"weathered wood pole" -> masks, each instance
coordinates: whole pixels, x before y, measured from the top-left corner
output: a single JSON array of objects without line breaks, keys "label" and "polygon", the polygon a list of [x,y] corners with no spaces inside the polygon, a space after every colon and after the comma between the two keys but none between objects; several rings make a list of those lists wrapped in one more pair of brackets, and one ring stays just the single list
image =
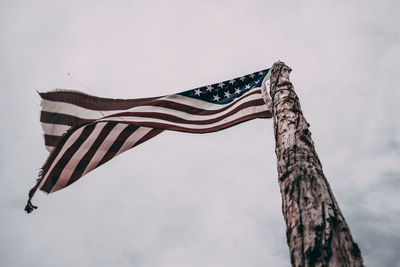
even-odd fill
[{"label": "weathered wood pole", "polygon": [[321,163],[315,150],[308,124],[301,110],[299,100],[289,79],[290,68],[283,63],[278,61],[272,66],[270,81],[270,95],[272,100],[276,146],[277,165],[280,189],[282,196],[282,208],[287,227],[286,232],[292,266],[363,266],[363,259],[358,245],[354,242],[349,228],[341,212],[326,178],[323,173]]}]

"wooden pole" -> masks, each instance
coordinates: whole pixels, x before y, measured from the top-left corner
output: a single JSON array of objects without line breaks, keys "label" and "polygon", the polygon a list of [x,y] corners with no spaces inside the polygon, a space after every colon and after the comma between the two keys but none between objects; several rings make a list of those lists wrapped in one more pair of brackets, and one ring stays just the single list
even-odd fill
[{"label": "wooden pole", "polygon": [[270,86],[270,95],[272,100],[276,146],[277,165],[280,189],[282,196],[282,208],[287,227],[286,232],[292,266],[363,266],[363,260],[358,245],[354,242],[349,228],[341,212],[326,178],[323,173],[321,163],[315,150],[308,124],[301,110],[299,100],[289,79],[290,68],[282,62],[276,62],[271,69]]}]

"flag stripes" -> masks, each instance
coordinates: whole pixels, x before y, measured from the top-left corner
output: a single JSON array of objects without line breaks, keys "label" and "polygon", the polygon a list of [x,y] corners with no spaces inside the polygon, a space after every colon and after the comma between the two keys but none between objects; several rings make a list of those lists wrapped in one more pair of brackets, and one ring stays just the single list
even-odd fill
[{"label": "flag stripes", "polygon": [[[240,86],[233,88],[234,80],[230,80],[231,86],[224,86],[228,81],[188,91],[178,94],[159,97],[136,99],[113,99],[103,98],[87,95],[80,92],[60,90],[39,94],[43,98],[41,103],[42,109],[40,119],[44,134],[46,149],[51,153],[43,166],[36,186],[30,190],[28,204],[26,208],[28,212],[35,208],[30,201],[37,189],[49,193],[57,191],[70,185],[89,172],[120,154],[156,136],[164,130],[172,130],[193,133],[206,133],[220,130],[254,118],[268,118],[272,116],[270,106],[263,98],[262,92],[265,88],[268,70],[263,71],[235,79]],[[224,94],[224,101],[219,102]]]},{"label": "flag stripes", "polygon": [[105,123],[99,123],[97,124],[91,124],[84,128],[81,134],[72,145],[68,148],[63,156],[54,167],[55,168],[49,170],[47,175],[48,181],[52,181],[53,186],[51,191],[56,191],[66,186],[70,180],[76,176],[76,169],[82,173],[82,165],[89,162],[84,157],[90,152],[96,152],[96,148],[101,144],[99,138],[104,138],[112,129],[117,124]]},{"label": "flag stripes", "polygon": [[[57,136],[62,136],[70,126],[78,125],[83,123],[92,121],[105,115],[101,120],[108,121],[112,121],[135,120],[136,123],[149,127],[155,127],[173,130],[192,132],[208,132],[220,130],[225,127],[202,127],[199,125],[206,125],[221,121],[235,120],[229,116],[240,112],[245,116],[246,113],[251,114],[261,113],[248,118],[249,119],[260,117],[271,117],[270,111],[261,97],[261,90],[253,90],[239,98],[235,102],[225,105],[220,105],[209,103],[197,103],[196,107],[187,105],[188,101],[183,95],[175,99],[176,102],[171,101],[172,97],[165,97],[161,99],[153,100],[143,106],[133,107],[127,110],[115,110],[112,112],[108,111],[90,110],[73,104],[58,102],[46,100],[42,100],[43,113],[41,117],[42,127],[45,134],[45,144],[51,149],[57,142]],[[200,105],[208,109],[199,109]],[[53,109],[57,109],[56,112],[49,112]]]},{"label": "flag stripes", "polygon": [[[171,98],[166,97],[149,102],[146,105],[133,107],[129,109],[123,110],[111,111],[89,110],[85,108],[67,103],[57,102],[45,100],[42,101],[42,109],[44,113],[41,117],[41,122],[68,125],[75,123],[99,119],[101,117],[108,117],[123,112],[131,113],[140,112],[163,113],[173,115],[187,116],[192,115],[191,117],[195,119],[202,120],[209,118],[214,118],[222,115],[236,108],[241,105],[250,101],[258,101],[257,105],[266,105],[260,98],[261,90],[254,90],[246,94],[245,94],[232,103],[227,105],[218,105],[202,101],[196,105],[188,105],[188,101],[196,102],[195,101],[183,96],[172,101]],[[62,116],[55,118],[54,114],[62,114]]]}]

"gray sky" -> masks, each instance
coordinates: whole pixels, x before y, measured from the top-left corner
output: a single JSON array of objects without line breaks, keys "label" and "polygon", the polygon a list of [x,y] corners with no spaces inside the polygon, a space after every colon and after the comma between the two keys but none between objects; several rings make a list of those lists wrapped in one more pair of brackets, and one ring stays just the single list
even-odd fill
[{"label": "gray sky", "polygon": [[[33,201],[40,208],[29,216],[23,211],[28,191],[34,184],[38,170],[47,157],[39,121],[39,97],[35,90],[46,91],[56,88],[69,88],[107,97],[132,98],[169,94],[232,78],[270,67],[277,60],[282,60],[293,68],[291,79],[300,98],[304,113],[310,124],[313,138],[327,177],[368,266],[400,266],[400,193],[400,126],[398,122],[400,99],[400,30],[398,1],[276,1],[0,1],[0,77],[2,97],[0,119],[3,123],[0,142],[0,213],[0,266],[191,266],[195,267],[290,266],[276,168],[272,120],[254,120],[218,133],[202,135],[166,132],[98,168],[68,188],[51,195],[38,192]],[[67,71],[88,86],[90,91],[77,81],[67,76]]]}]

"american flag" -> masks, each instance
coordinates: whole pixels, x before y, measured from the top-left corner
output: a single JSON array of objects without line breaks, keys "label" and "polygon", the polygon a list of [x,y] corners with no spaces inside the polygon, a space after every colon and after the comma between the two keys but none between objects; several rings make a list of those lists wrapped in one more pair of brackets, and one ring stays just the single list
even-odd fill
[{"label": "american flag", "polygon": [[269,76],[269,68],[261,71],[233,79],[200,87],[180,93],[159,97],[136,99],[113,99],[96,97],[75,91],[59,90],[43,93],[39,93],[42,99],[42,107],[40,119],[44,133],[45,145],[50,154],[48,158],[42,167],[36,185],[29,191],[29,199],[25,209],[29,213],[37,207],[32,204],[31,200],[37,189],[50,193],[60,190],[70,185],[92,170],[120,154],[156,136],[164,130],[170,130],[193,133],[206,133],[218,131],[245,121],[257,118],[271,118],[271,102],[267,96],[265,84]]}]

